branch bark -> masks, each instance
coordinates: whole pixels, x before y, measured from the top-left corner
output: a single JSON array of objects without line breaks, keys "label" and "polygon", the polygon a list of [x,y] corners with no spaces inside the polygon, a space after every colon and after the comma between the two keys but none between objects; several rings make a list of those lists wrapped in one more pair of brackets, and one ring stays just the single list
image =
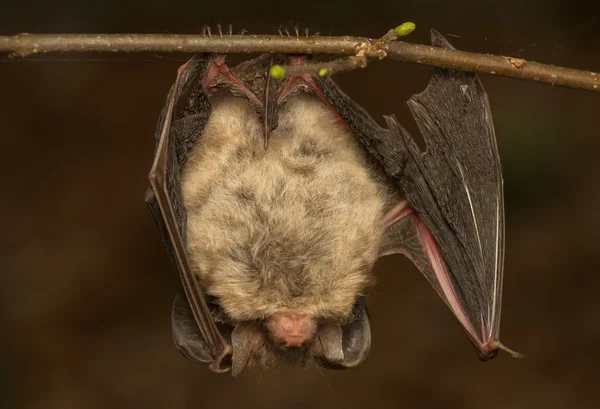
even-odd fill
[{"label": "branch bark", "polygon": [[[216,35],[212,36],[167,34],[54,34],[50,35],[28,34],[20,34],[12,36],[0,36],[0,52],[8,52],[15,56],[24,57],[34,54],[58,52],[188,52],[241,53],[274,52],[304,54],[355,55],[364,46],[375,44],[377,40],[363,37],[318,37],[314,36],[302,37],[291,37],[272,35]],[[501,76],[591,91],[600,92],[600,73],[542,64],[517,58],[446,49],[425,45],[414,44],[401,41],[393,41],[385,44],[378,49],[385,51],[385,58],[413,63],[445,68],[450,68]],[[380,59],[381,53],[370,55],[367,51],[367,56]]]}]

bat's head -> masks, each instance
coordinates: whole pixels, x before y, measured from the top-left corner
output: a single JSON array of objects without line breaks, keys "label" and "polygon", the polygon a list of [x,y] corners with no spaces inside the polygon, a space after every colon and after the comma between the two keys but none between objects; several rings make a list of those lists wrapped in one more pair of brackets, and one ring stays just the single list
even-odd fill
[{"label": "bat's head", "polygon": [[212,297],[222,312],[223,320],[235,328],[233,337],[234,361],[269,361],[272,354],[291,356],[317,357],[328,365],[351,365],[368,350],[368,322],[361,299],[372,280],[371,271],[378,257],[383,228],[382,220],[387,201],[383,185],[373,176],[353,135],[341,125],[333,112],[317,98],[293,97],[280,112],[277,128],[271,133],[267,151],[263,147],[261,122],[253,108],[238,98],[227,99],[215,104],[199,145],[192,153],[184,171],[182,184],[187,213],[188,250],[191,263],[208,295]]},{"label": "bat's head", "polygon": [[230,339],[233,347],[232,374],[236,375],[247,365],[257,364],[267,367],[286,365],[304,365],[313,360],[321,366],[331,369],[343,369],[359,365],[367,356],[370,349],[370,324],[362,298],[353,306],[352,311],[343,323],[333,320],[287,313],[276,313],[263,320],[232,322],[226,327],[221,326],[225,337]]}]

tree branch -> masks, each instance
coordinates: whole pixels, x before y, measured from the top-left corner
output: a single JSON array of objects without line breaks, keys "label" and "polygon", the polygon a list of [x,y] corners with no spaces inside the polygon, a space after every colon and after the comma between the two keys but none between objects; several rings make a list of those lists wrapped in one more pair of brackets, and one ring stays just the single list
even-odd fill
[{"label": "tree branch", "polygon": [[474,53],[415,44],[399,41],[386,42],[377,46],[377,53],[367,51],[379,40],[362,37],[347,37],[288,36],[267,35],[263,36],[219,34],[213,36],[165,34],[56,34],[50,35],[21,34],[12,36],[0,36],[0,52],[8,52],[15,56],[24,57],[33,54],[59,52],[187,52],[242,53],[273,52],[304,54],[355,55],[361,50],[367,49],[365,56],[372,58],[384,58],[445,68],[452,68],[481,73],[502,76],[591,91],[600,92],[600,73],[553,66],[511,57]]}]

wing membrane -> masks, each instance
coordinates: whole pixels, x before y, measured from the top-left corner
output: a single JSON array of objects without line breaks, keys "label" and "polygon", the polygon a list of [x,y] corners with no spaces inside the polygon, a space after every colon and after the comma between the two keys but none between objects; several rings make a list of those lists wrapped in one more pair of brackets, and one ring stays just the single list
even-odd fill
[{"label": "wing membrane", "polygon": [[[481,84],[475,74],[455,70],[437,69],[424,93],[411,97],[408,103],[427,145],[426,152],[422,152],[407,132],[402,129],[399,135],[407,154],[404,171],[399,183],[416,214],[412,217],[415,231],[429,260],[428,267],[415,262],[453,311],[479,350],[482,359],[490,359],[497,354],[500,320],[504,248],[504,224],[503,183],[500,163],[488,100]],[[442,36],[433,32],[433,45],[451,48]]]},{"label": "wing membrane", "polygon": [[[493,359],[501,345],[498,339],[499,335],[504,253],[504,210],[501,168],[488,100],[480,81],[474,73],[445,69],[435,69],[432,79],[424,92],[411,98],[408,103],[427,145],[426,152],[422,152],[407,131],[399,125],[394,117],[386,117],[387,128],[380,127],[365,110],[349,98],[327,77],[316,79],[323,93],[348,124],[363,145],[386,173],[402,190],[408,202],[402,205],[406,212],[399,218],[401,212],[396,209],[390,213],[392,221],[382,253],[401,252],[412,260],[452,310],[477,348],[482,359]],[[432,41],[435,46],[453,48],[440,34],[432,30]]]}]

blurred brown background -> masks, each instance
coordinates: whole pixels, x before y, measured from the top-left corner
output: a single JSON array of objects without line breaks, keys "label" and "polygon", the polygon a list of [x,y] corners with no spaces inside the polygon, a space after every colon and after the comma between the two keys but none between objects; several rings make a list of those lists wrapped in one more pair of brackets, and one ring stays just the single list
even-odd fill
[{"label": "blurred brown background", "polygon": [[[370,297],[374,343],[369,359],[358,369],[340,372],[310,370],[246,371],[237,379],[212,373],[183,359],[173,347],[170,330],[171,300],[179,285],[176,271],[169,263],[153,221],[142,199],[152,158],[154,126],[169,86],[186,55],[54,55],[47,59],[0,60],[1,227],[0,288],[0,408],[192,408],[217,406],[225,408],[387,407],[422,408],[600,408],[598,356],[600,332],[599,272],[600,178],[600,95],[488,76],[482,78],[491,102],[505,175],[507,234],[502,341],[528,357],[517,361],[504,354],[489,363],[480,363],[457,322],[413,266],[400,256],[382,260],[377,269],[379,283]],[[198,33],[202,24],[231,23],[252,33],[275,33],[278,24],[300,25],[322,34],[378,36],[403,21],[414,20],[418,27],[408,41],[427,43],[429,27],[439,29],[459,49],[515,56],[594,71],[600,71],[600,3],[550,0],[375,2],[355,6],[348,1],[260,3],[236,0],[183,2],[108,0],[96,3],[60,0],[46,4],[23,1],[1,7],[0,34],[78,32],[143,32]],[[417,133],[404,101],[424,88],[432,71],[427,67],[390,62],[372,63],[368,69],[339,75],[337,82],[376,117],[394,112],[410,131]]]}]

